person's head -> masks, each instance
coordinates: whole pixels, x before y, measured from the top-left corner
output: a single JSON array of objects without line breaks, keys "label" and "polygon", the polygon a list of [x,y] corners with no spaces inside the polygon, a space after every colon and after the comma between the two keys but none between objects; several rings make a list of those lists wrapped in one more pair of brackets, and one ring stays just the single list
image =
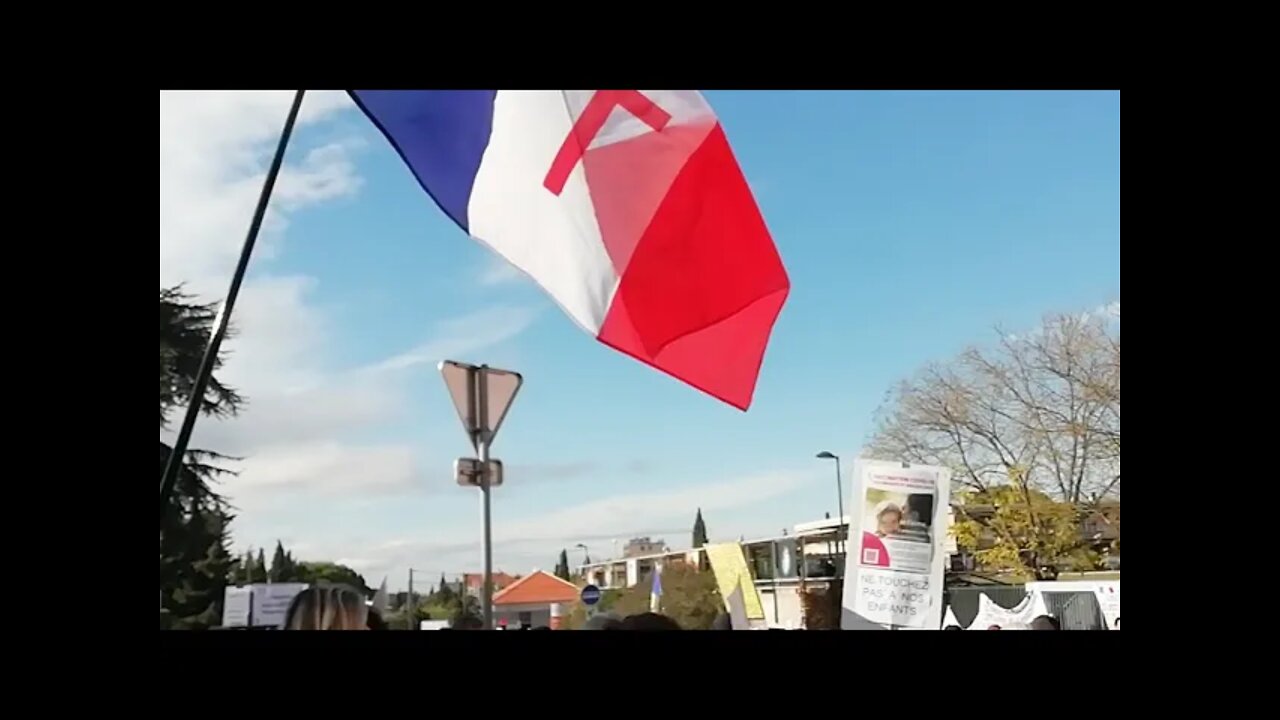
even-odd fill
[{"label": "person's head", "polygon": [[1041,615],[1032,620],[1029,630],[1060,630],[1060,622],[1055,618],[1048,615]]},{"label": "person's head", "polygon": [[621,621],[615,614],[605,612],[597,614],[587,619],[583,627],[584,630],[616,630],[621,629]]},{"label": "person's head", "polygon": [[368,630],[387,630],[388,626],[380,613],[373,609],[368,610],[367,624]]},{"label": "person's head", "polygon": [[992,624],[986,629],[989,631],[996,631],[1001,630],[1001,626],[997,624]]},{"label": "person's head", "polygon": [[1118,630],[1120,629],[1120,617],[1117,617],[1115,623],[1115,629]]},{"label": "person's head", "polygon": [[906,506],[904,510],[904,519],[920,523],[930,524],[932,518],[933,502],[933,496],[930,494],[910,494],[907,499]]},{"label": "person's head", "polygon": [[964,629],[957,625],[949,625],[943,629],[946,631],[959,631]]},{"label": "person's head", "polygon": [[665,616],[650,612],[629,616],[622,622],[620,630],[640,630],[645,631],[652,630],[665,631],[682,629],[675,621]]},{"label": "person's head", "polygon": [[882,535],[889,535],[898,534],[903,516],[901,508],[897,504],[887,501],[879,504],[876,509],[877,534]]},{"label": "person's head", "polygon": [[285,630],[368,630],[369,609],[362,594],[353,588],[343,585],[311,586],[293,598],[286,616]]}]

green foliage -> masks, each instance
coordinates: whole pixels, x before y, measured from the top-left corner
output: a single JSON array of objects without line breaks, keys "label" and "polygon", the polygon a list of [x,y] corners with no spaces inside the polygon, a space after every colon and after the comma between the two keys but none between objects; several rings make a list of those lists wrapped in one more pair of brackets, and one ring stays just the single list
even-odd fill
[{"label": "green foliage", "polygon": [[704,547],[708,541],[706,527],[701,512],[700,508],[698,508],[692,532],[692,547],[697,548]]},{"label": "green foliage", "polygon": [[[202,461],[203,454],[188,453],[189,460],[180,471],[170,503],[161,521],[160,552],[161,627],[175,629],[200,629],[215,626],[220,622],[223,590],[234,564],[229,552],[227,527],[232,519],[222,498],[209,487],[219,470]],[[161,442],[160,467],[162,473],[171,451],[168,446]]]},{"label": "green foliage", "polygon": [[364,577],[347,566],[329,562],[304,562],[297,563],[297,569],[294,575],[294,582],[301,582],[311,584],[323,583],[348,585],[362,592],[367,596],[372,595],[373,590],[365,581]]},{"label": "green foliage", "polygon": [[[597,613],[613,612],[618,613],[618,601],[626,595],[626,591],[618,589],[607,589],[601,591],[601,598],[594,608]],[[563,628],[571,630],[581,629],[584,625],[587,617],[587,607],[580,602],[575,602],[563,621]],[[619,617],[626,617],[623,613]],[[644,608],[647,612],[647,603]]]},{"label": "green foliage", "polygon": [[[662,590],[660,613],[675,620],[684,630],[709,630],[715,618],[724,608],[715,581],[714,574],[683,563],[666,563],[662,573]],[[622,592],[610,609],[621,617],[648,612],[650,607],[651,578],[643,578],[638,584]]]},{"label": "green foliage", "polygon": [[562,549],[555,566],[554,575],[559,578],[567,581],[571,580],[571,573],[566,549]]},{"label": "green foliage", "polygon": [[982,491],[963,493],[956,504],[956,519],[952,529],[958,547],[973,553],[978,563],[986,569],[1007,573],[1021,580],[1053,579],[1057,572],[1066,570],[1085,571],[1099,567],[1100,556],[1080,531],[1081,511],[1074,505],[1058,501],[1019,482]]},{"label": "green foliage", "polygon": [[[161,522],[160,553],[161,628],[196,629],[216,626],[220,621],[223,591],[237,564],[228,553],[230,516],[228,505],[213,488],[221,475],[231,472],[215,463],[232,459],[209,451],[188,450]],[[160,290],[160,376],[159,427],[166,428],[170,413],[192,401],[191,395],[216,316],[216,306],[195,304],[178,287]],[[203,413],[221,416],[234,415],[243,399],[213,376],[200,402]],[[162,473],[173,449],[160,442],[160,469]],[[214,368],[221,367],[221,358],[216,358]]]},{"label": "green foliage", "polygon": [[[217,304],[194,304],[191,296],[183,293],[181,286],[160,289],[160,426],[166,427],[169,411],[188,403],[217,315]],[[210,380],[201,408],[202,412],[217,416],[235,415],[243,400],[233,389],[223,384],[214,376]],[[214,371],[222,366],[222,355],[215,360]]]},{"label": "green foliage", "polygon": [[286,556],[281,542],[278,539],[276,548],[273,554],[272,561],[268,574],[268,581],[274,583],[284,582],[289,573]]},{"label": "green foliage", "polygon": [[162,602],[162,629],[202,629],[215,626],[220,622],[224,589],[233,561],[226,548],[228,540],[226,529],[229,517],[220,512],[197,507],[180,519],[176,516],[161,535],[160,562]]},{"label": "green foliage", "polygon": [[250,583],[264,583],[269,581],[269,573],[263,550],[260,547],[250,575]]}]

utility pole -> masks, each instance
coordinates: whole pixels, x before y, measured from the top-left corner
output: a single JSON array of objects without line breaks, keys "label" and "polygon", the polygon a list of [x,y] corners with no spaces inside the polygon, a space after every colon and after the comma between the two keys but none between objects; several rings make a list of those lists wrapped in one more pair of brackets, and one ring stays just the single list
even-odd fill
[{"label": "utility pole", "polygon": [[418,630],[418,625],[416,618],[413,585],[413,579],[414,569],[409,567],[408,592],[406,601],[407,615],[410,630]]}]

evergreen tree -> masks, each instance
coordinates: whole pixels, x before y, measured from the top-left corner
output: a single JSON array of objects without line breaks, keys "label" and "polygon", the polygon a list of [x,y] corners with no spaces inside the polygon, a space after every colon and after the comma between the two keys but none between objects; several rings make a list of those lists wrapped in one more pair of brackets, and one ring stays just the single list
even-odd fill
[{"label": "evergreen tree", "polygon": [[[161,628],[202,629],[219,624],[224,589],[235,563],[227,550],[229,525],[232,519],[225,502],[212,486],[220,475],[228,471],[211,463],[229,459],[208,451],[188,450],[167,507],[162,515],[160,545]],[[162,430],[167,427],[170,412],[195,401],[191,395],[216,314],[215,305],[196,305],[178,288],[160,289],[160,388],[159,421]],[[203,398],[199,398],[201,412],[218,416],[233,415],[243,400],[235,392],[212,377]],[[160,468],[162,472],[173,450],[162,441],[160,445]]]},{"label": "evergreen tree", "polygon": [[564,580],[571,580],[571,574],[566,550],[562,549],[557,562],[554,575]]},{"label": "evergreen tree", "polygon": [[[700,508],[698,508],[692,532],[692,548],[703,548],[708,542],[706,527],[701,512]],[[705,570],[708,566],[705,553],[700,553],[699,565],[700,569]]]},{"label": "evergreen tree", "polygon": [[251,583],[265,583],[269,581],[268,568],[265,559],[264,551],[260,548],[258,551],[257,557],[252,570]]},{"label": "evergreen tree", "polygon": [[275,583],[284,582],[288,570],[286,556],[281,541],[278,540],[276,549],[273,554],[272,563],[268,573],[268,581]]},{"label": "evergreen tree", "polygon": [[246,558],[243,556],[237,556],[233,561],[229,579],[232,584],[238,586],[246,584],[247,580],[247,571]]},{"label": "evergreen tree", "polygon": [[246,553],[243,562],[242,583],[247,585],[253,583],[256,575],[256,560],[251,547]]},{"label": "evergreen tree", "polygon": [[707,543],[707,533],[705,523],[702,516],[700,508],[697,511],[692,533],[692,547],[697,548],[704,547]]}]

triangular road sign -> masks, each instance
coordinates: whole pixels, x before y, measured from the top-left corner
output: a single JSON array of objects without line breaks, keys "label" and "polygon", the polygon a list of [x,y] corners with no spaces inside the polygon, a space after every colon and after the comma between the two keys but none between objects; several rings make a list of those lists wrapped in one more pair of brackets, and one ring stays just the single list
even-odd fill
[{"label": "triangular road sign", "polygon": [[451,361],[442,361],[439,368],[464,428],[475,448],[482,440],[491,443],[499,430],[522,383],[522,375],[511,371]]},{"label": "triangular road sign", "polygon": [[444,361],[439,364],[439,368],[451,398],[459,415],[463,427],[474,447],[477,442],[477,420],[475,411],[474,384],[473,375],[476,369],[474,366],[452,361]]},{"label": "triangular road sign", "polygon": [[491,443],[499,430],[522,384],[522,376],[514,372],[483,367],[481,376],[487,384],[485,395],[487,406],[485,416],[488,422],[488,439]]}]

